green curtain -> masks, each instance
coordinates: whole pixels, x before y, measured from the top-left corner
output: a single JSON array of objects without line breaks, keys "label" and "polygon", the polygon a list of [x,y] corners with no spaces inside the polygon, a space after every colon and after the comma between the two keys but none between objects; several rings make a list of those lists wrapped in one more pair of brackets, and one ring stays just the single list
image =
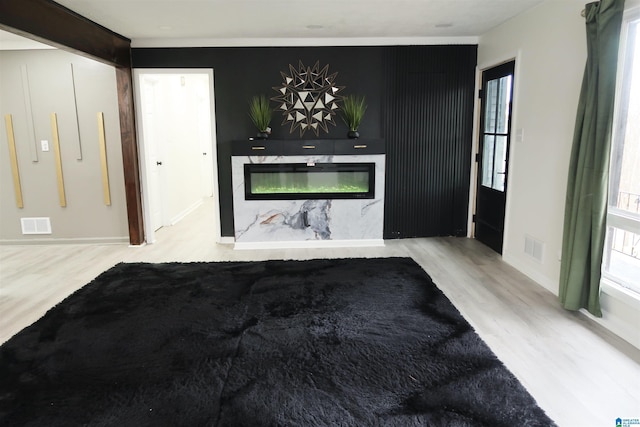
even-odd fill
[{"label": "green curtain", "polygon": [[577,310],[584,308],[597,317],[602,317],[599,300],[601,269],[605,238],[610,153],[619,40],[625,0],[602,0],[586,5],[587,60],[578,107],[567,185],[559,296],[560,301],[566,309]]}]

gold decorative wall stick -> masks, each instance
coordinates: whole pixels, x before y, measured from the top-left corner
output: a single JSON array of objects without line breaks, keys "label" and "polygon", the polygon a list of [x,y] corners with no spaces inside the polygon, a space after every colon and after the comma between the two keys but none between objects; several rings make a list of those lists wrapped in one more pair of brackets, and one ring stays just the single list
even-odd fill
[{"label": "gold decorative wall stick", "polygon": [[107,163],[106,141],[104,121],[104,116],[102,112],[98,112],[97,115],[98,125],[99,143],[101,164],[102,178],[102,184],[103,188],[104,200],[105,205],[109,206],[111,205],[110,192],[109,177]]},{"label": "gold decorative wall stick", "polygon": [[9,149],[10,159],[13,179],[16,202],[18,208],[24,208],[21,185],[18,165],[15,139],[11,114],[7,114],[5,117],[6,130]]},{"label": "gold decorative wall stick", "polygon": [[57,117],[56,113],[51,113],[51,123],[53,140],[53,144],[54,152],[56,163],[56,167],[58,190],[60,206],[62,207],[66,207],[66,199],[63,175],[62,166],[61,154],[58,128]]}]

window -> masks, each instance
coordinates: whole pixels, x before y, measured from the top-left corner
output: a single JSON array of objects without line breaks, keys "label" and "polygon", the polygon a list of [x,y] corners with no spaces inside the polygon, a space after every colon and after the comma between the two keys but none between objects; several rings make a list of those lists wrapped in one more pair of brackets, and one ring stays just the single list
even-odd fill
[{"label": "window", "polygon": [[619,63],[618,93],[614,126],[610,176],[609,201],[607,216],[607,234],[603,266],[603,277],[633,291],[640,293],[640,7],[625,12],[621,41],[622,58]]}]

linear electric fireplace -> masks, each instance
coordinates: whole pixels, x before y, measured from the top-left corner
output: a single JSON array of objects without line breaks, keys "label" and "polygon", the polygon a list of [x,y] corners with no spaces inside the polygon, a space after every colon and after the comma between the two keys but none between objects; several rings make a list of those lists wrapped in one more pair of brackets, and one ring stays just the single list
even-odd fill
[{"label": "linear electric fireplace", "polygon": [[285,247],[290,248],[348,246],[383,246],[383,234],[385,181],[385,141],[376,139],[338,140],[297,140],[235,141],[232,145],[231,168],[232,174],[235,249],[247,249]]},{"label": "linear electric fireplace", "polygon": [[375,195],[375,163],[310,163],[249,164],[244,165],[245,200],[287,200],[310,199],[373,199]]}]

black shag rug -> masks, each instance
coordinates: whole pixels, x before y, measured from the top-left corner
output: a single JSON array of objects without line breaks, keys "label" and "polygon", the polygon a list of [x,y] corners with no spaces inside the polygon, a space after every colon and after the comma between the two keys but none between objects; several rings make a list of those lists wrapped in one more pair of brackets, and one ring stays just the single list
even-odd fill
[{"label": "black shag rug", "polygon": [[412,259],[404,258],[208,263],[120,264],[107,271],[49,311],[45,316],[16,335],[0,347],[0,425],[59,426],[346,426],[547,426],[554,425],[515,377],[503,365],[427,275]]}]

